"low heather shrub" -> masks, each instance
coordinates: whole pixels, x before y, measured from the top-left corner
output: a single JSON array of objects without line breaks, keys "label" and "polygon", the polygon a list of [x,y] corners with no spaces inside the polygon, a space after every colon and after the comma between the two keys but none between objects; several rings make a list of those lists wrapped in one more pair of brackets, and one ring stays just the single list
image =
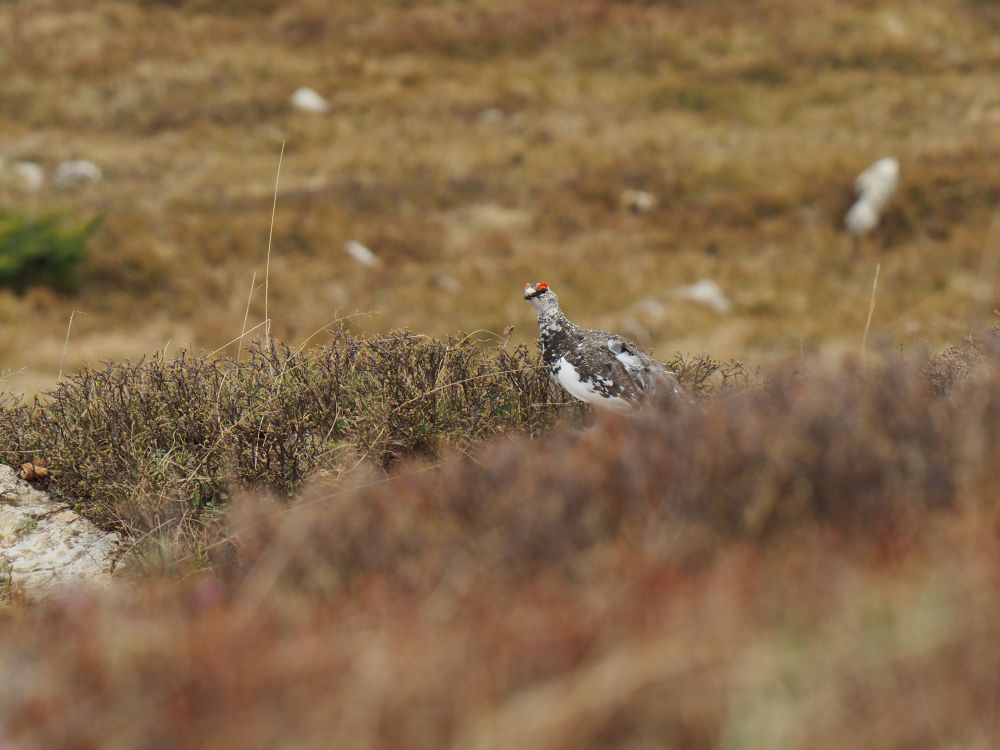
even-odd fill
[{"label": "low heather shrub", "polygon": [[[513,431],[536,434],[551,426],[560,413],[581,415],[582,407],[551,386],[536,356],[525,347],[487,351],[467,337],[441,341],[403,331],[363,338],[340,330],[327,345],[301,353],[275,341],[251,346],[246,361],[184,354],[170,361],[158,358],[131,364],[111,364],[72,375],[55,390],[30,404],[0,403],[0,450],[12,466],[24,461],[43,461],[51,471],[51,490],[99,522],[119,524],[136,535],[218,509],[235,488],[261,488],[287,498],[305,478],[320,470],[335,471],[364,460],[386,470],[402,458],[434,458],[446,444],[463,450],[493,435]],[[737,363],[722,363],[703,357],[677,358],[673,365],[690,392],[705,394],[747,382],[748,376]]]},{"label": "low heather shrub", "polygon": [[153,359],[134,364],[112,364],[71,375],[59,388],[30,404],[9,404],[0,411],[0,447],[11,464],[29,460],[45,461],[53,479],[51,489],[100,521],[131,520],[129,508],[157,497],[171,500],[179,513],[214,507],[227,498],[231,487],[261,487],[286,497],[314,470],[336,467],[345,454],[387,467],[403,456],[434,456],[444,442],[462,446],[496,433],[513,430],[536,432],[549,426],[566,403],[551,387],[527,348],[487,353],[467,339],[438,341],[404,332],[362,339],[341,331],[328,346],[299,353],[278,342],[252,346],[245,362],[184,354],[173,360]]},{"label": "low heather shrub", "polygon": [[586,551],[622,542],[652,558],[693,563],[736,539],[760,540],[818,524],[867,546],[920,533],[930,512],[955,506],[962,488],[993,486],[992,466],[1000,465],[1000,380],[994,378],[971,384],[955,399],[937,397],[918,366],[897,361],[877,371],[845,370],[828,375],[778,374],[764,386],[700,404],[672,401],[647,410],[634,418],[602,417],[592,430],[558,430],[539,440],[515,439],[488,443],[470,459],[448,461],[432,474],[410,464],[388,479],[356,476],[353,485],[321,485],[310,490],[301,509],[237,522],[238,555],[252,564],[290,534],[296,541],[287,559],[287,586],[329,587],[335,597],[374,577],[406,592],[442,579],[456,561],[517,582],[544,569],[582,577]]}]

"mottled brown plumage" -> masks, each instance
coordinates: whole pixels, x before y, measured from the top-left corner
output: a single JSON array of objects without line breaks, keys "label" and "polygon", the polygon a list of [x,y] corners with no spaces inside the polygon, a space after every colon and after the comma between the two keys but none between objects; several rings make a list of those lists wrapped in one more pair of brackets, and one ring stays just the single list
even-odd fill
[{"label": "mottled brown plumage", "polygon": [[621,412],[631,412],[643,398],[660,389],[672,394],[683,393],[665,364],[650,357],[625,338],[609,332],[583,328],[570,322],[560,309],[557,297],[545,282],[525,285],[524,297],[535,309],[538,320],[543,361],[551,378],[578,400]]}]

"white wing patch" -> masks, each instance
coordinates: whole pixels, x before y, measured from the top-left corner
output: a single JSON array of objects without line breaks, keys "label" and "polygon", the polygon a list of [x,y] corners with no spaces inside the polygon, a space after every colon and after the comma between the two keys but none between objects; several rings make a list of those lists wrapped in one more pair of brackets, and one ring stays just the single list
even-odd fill
[{"label": "white wing patch", "polygon": [[616,339],[610,339],[607,344],[609,349],[630,375],[634,378],[641,389],[650,393],[654,392],[658,384],[665,383],[671,392],[678,395],[683,393],[673,374],[660,363],[651,360],[640,353],[629,349],[626,343]]},{"label": "white wing patch", "polygon": [[643,361],[636,353],[629,350],[626,344],[619,340],[612,339],[608,341],[608,348],[630,373],[641,373],[646,365]]},{"label": "white wing patch", "polygon": [[578,400],[622,413],[628,413],[633,411],[635,407],[632,403],[620,397],[607,397],[599,393],[589,381],[582,380],[578,371],[565,357],[561,357],[558,362],[558,370],[556,374],[556,380],[568,393]]}]

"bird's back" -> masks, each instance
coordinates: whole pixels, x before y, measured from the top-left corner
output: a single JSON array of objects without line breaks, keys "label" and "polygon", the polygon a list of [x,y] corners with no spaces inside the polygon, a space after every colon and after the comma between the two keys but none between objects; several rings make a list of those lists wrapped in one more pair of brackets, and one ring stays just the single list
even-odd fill
[{"label": "bird's back", "polygon": [[680,393],[680,388],[666,364],[650,357],[632,342],[616,334],[601,330],[587,329],[569,323],[556,335],[550,336],[542,335],[543,359],[550,370],[563,359],[573,367],[580,377],[594,383],[612,397],[618,397],[631,402],[659,390],[660,385],[667,387],[669,392]]}]

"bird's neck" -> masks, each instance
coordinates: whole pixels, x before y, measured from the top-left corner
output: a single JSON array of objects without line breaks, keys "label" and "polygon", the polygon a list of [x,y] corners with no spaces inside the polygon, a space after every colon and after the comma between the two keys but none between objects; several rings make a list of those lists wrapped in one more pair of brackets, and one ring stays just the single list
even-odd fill
[{"label": "bird's neck", "polygon": [[537,315],[540,337],[542,342],[543,348],[548,348],[548,345],[560,336],[564,334],[565,330],[571,325],[560,309],[556,308],[538,311]]}]

